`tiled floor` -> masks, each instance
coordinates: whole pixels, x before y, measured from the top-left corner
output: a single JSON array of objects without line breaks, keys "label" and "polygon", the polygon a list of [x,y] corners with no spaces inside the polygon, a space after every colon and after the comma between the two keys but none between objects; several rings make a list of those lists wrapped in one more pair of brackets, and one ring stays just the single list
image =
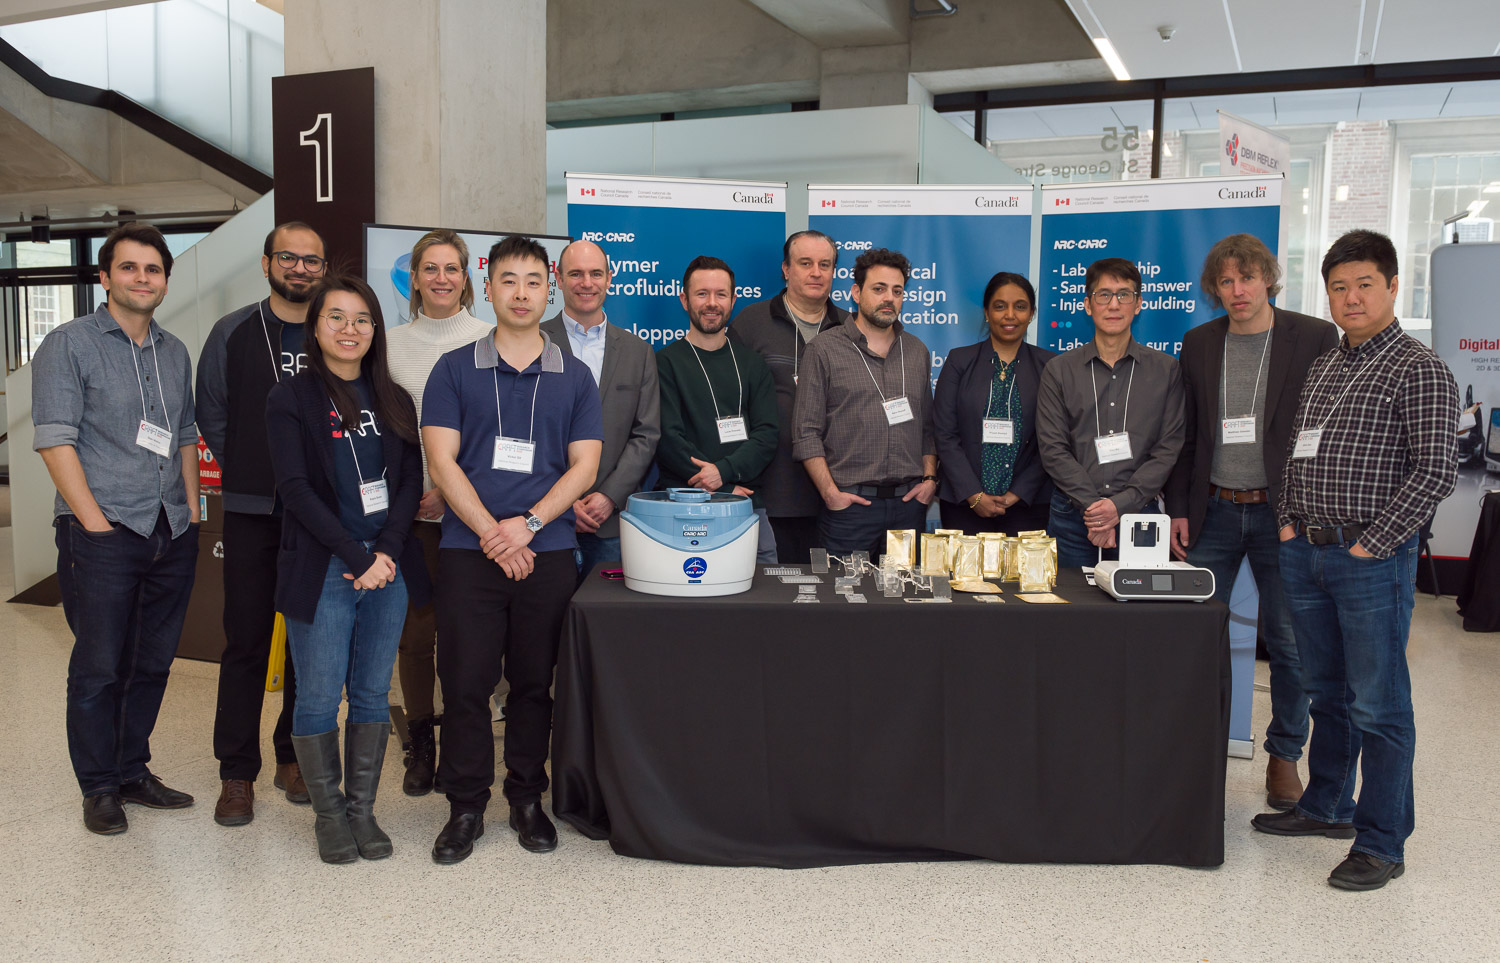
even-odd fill
[{"label": "tiled floor", "polygon": [[[78,793],[67,762],[63,723],[65,669],[71,639],[59,609],[0,605],[0,702],[9,725],[0,741],[0,960],[598,960],[859,960],[1439,961],[1500,960],[1500,636],[1462,633],[1452,600],[1419,600],[1410,653],[1416,689],[1419,741],[1416,777],[1417,824],[1404,877],[1376,894],[1333,891],[1323,881],[1348,844],[1275,838],[1251,832],[1247,821],[1261,809],[1264,759],[1229,761],[1225,866],[1212,871],[1154,867],[1007,865],[980,862],[879,865],[793,871],[696,867],[629,860],[561,825],[559,850],[541,857],[518,849],[500,814],[467,863],[436,867],[427,853],[447,811],[440,796],[412,800],[399,793],[400,757],[388,757],[379,812],[397,852],[386,861],[331,868],[316,860],[309,809],[284,802],[262,775],[255,823],[242,829],[220,829],[210,818],[218,783],[210,743],[217,667],[188,661],[176,664],[154,742],[156,772],[200,801],[185,813],[128,808],[131,829],[121,837],[95,838],[81,827]],[[0,586],[9,585],[9,529],[0,529]],[[1267,695],[1256,693],[1256,725],[1265,725]]]}]

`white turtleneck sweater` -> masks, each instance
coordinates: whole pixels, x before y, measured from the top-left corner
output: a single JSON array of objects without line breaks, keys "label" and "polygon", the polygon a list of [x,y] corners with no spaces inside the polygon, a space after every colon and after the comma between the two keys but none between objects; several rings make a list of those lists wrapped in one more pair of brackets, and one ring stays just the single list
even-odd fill
[{"label": "white turtleneck sweater", "polygon": [[[476,318],[465,308],[445,319],[433,319],[420,312],[411,322],[391,328],[387,332],[388,367],[394,380],[412,395],[420,424],[424,390],[432,369],[442,355],[494,334],[494,326]],[[426,472],[425,450],[423,455],[424,491],[434,486]]]}]

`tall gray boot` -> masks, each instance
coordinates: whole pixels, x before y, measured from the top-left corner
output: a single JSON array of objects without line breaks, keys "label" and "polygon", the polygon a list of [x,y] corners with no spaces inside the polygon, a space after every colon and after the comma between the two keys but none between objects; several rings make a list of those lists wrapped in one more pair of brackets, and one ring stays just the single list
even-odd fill
[{"label": "tall gray boot", "polygon": [[355,862],[359,857],[359,850],[346,815],[347,803],[341,788],[342,776],[340,761],[338,730],[333,730],[310,736],[292,736],[291,739],[315,814],[315,833],[321,859],[327,863],[337,864]]},{"label": "tall gray boot", "polygon": [[359,855],[366,859],[378,859],[391,855],[393,847],[390,838],[378,826],[372,813],[388,741],[389,726],[387,722],[373,723],[345,723],[347,814],[348,825],[357,844]]}]

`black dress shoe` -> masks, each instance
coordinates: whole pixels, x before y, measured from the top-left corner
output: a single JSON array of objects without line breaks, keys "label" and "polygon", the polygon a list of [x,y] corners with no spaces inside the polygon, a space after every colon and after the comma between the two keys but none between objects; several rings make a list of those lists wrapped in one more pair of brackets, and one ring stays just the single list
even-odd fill
[{"label": "black dress shoe", "polygon": [[1337,888],[1355,891],[1367,891],[1381,888],[1389,881],[1403,875],[1405,862],[1390,862],[1363,852],[1352,851],[1332,872],[1329,878],[1330,885]]},{"label": "black dress shoe", "polygon": [[440,864],[456,864],[467,858],[472,852],[475,840],[484,834],[483,813],[453,813],[436,839],[432,852],[433,861]]},{"label": "black dress shoe", "polygon": [[558,839],[555,827],[545,814],[539,801],[510,806],[509,827],[518,832],[521,847],[531,852],[542,853],[553,851],[556,847]]},{"label": "black dress shoe", "polygon": [[1312,836],[1319,835],[1337,839],[1351,839],[1355,837],[1356,831],[1352,823],[1341,823],[1327,822],[1304,816],[1294,810],[1286,812],[1264,813],[1252,818],[1253,829],[1269,834],[1287,836]]},{"label": "black dress shoe", "polygon": [[84,824],[89,831],[102,835],[109,835],[121,833],[127,830],[128,824],[121,802],[120,797],[117,793],[105,793],[97,795],[83,797]]},{"label": "black dress shoe", "polygon": [[148,773],[144,778],[120,785],[119,797],[124,801],[156,809],[178,809],[190,807],[194,802],[194,797],[189,794],[169,788],[155,775]]}]

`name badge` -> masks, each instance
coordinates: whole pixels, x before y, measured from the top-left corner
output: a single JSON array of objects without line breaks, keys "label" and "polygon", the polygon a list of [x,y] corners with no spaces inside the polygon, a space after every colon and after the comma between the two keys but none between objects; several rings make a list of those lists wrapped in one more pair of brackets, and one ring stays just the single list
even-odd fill
[{"label": "name badge", "polygon": [[1322,428],[1316,428],[1300,431],[1296,440],[1293,453],[1293,459],[1305,459],[1315,457],[1319,450]]},{"label": "name badge", "polygon": [[535,446],[533,442],[499,436],[495,441],[492,469],[528,474],[532,473],[534,460]]},{"label": "name badge", "polygon": [[1128,432],[1116,435],[1102,436],[1094,438],[1098,463],[1102,465],[1124,460],[1128,460],[1133,457]]},{"label": "name badge", "polygon": [[908,397],[904,396],[882,402],[888,425],[893,426],[912,421],[914,417]]},{"label": "name badge", "polygon": [[1253,444],[1256,439],[1256,418],[1254,415],[1240,418],[1227,418],[1222,420],[1222,444]]},{"label": "name badge", "polygon": [[360,487],[360,495],[364,514],[368,516],[386,510],[389,505],[389,495],[387,481],[383,478],[375,481],[362,483]]},{"label": "name badge", "polygon": [[1012,419],[984,418],[982,422],[982,443],[990,443],[1011,444],[1014,440],[1014,423]]},{"label": "name badge", "polygon": [[144,419],[140,421],[135,444],[156,454],[163,457],[169,457],[172,449],[173,437],[169,431],[162,427],[152,424]]},{"label": "name badge", "polygon": [[747,440],[748,434],[744,417],[727,417],[717,419],[718,436],[721,443],[727,443]]}]

